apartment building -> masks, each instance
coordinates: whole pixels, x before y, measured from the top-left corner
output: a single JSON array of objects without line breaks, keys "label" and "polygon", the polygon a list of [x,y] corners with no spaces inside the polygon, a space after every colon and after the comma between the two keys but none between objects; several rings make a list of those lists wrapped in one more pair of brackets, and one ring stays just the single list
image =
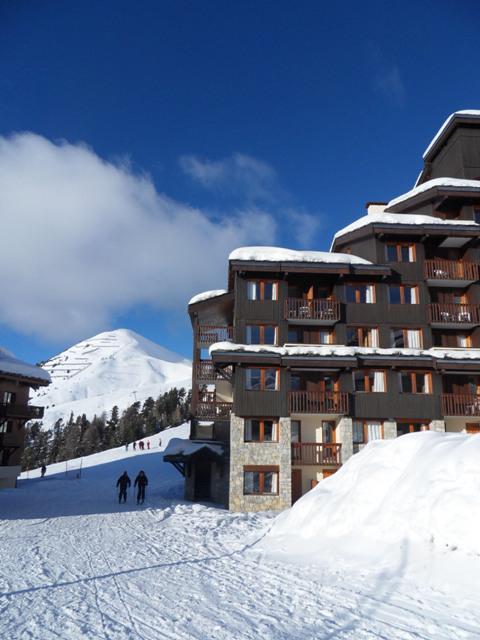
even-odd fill
[{"label": "apartment building", "polygon": [[18,477],[21,472],[21,458],[23,453],[25,432],[24,425],[29,420],[40,420],[43,416],[43,407],[28,405],[30,389],[48,385],[51,381],[48,373],[39,367],[22,362],[0,348],[0,488],[14,488]]},{"label": "apartment building", "polygon": [[480,110],[454,113],[441,128],[424,154],[424,166],[413,189],[387,203],[368,202],[366,215],[336,233],[329,252],[302,252],[271,247],[243,247],[229,254],[228,289],[203,293],[190,300],[189,311],[193,329],[193,401],[190,442],[182,448],[167,450],[165,457],[184,474],[186,499],[215,501],[237,511],[286,508],[317,483],[334,472],[370,440],[395,437],[420,430],[480,432]]}]

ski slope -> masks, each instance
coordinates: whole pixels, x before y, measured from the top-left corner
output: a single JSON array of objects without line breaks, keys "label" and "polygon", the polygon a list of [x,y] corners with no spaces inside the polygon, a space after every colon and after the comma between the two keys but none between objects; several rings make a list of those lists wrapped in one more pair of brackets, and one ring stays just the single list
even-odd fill
[{"label": "ski slope", "polygon": [[154,398],[174,387],[190,389],[191,383],[191,362],[182,356],[168,350],[130,330],[119,329],[102,333],[81,342],[45,362],[42,366],[50,375],[52,382],[50,386],[38,390],[31,399],[31,404],[45,407],[44,425],[50,428],[59,417],[67,421],[72,411],[75,416],[85,413],[88,418],[110,411],[116,404],[121,411],[136,401],[142,402],[150,396]]},{"label": "ski slope", "polygon": [[[162,432],[160,448],[156,437],[151,439],[152,450],[141,453],[119,448],[84,458],[80,480],[65,472],[65,464],[51,465],[42,481],[38,471],[22,476],[18,489],[0,491],[0,638],[11,640],[105,639],[112,640],[338,640],[462,640],[479,638],[480,620],[475,592],[450,579],[455,574],[446,572],[442,584],[438,572],[447,566],[442,555],[406,556],[403,549],[392,550],[385,558],[355,558],[353,548],[348,555],[321,553],[322,531],[315,533],[317,547],[308,562],[279,558],[276,535],[267,535],[275,520],[275,513],[234,514],[207,504],[193,504],[182,501],[182,476],[162,460],[162,452],[171,437],[188,437],[188,425]],[[132,480],[141,468],[149,477],[146,503],[137,508],[130,489],[127,505],[117,505],[115,482],[125,469]],[[477,577],[478,561],[470,556],[465,570]],[[429,571],[435,564],[437,574],[430,579]],[[466,556],[456,556],[460,566]]]}]

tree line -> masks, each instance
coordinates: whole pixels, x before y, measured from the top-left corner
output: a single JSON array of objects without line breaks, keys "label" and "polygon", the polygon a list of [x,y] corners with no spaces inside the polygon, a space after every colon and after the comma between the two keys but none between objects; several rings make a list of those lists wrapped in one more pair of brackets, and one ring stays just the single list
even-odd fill
[{"label": "tree line", "polygon": [[189,419],[191,408],[191,391],[187,392],[184,388],[173,388],[154,400],[151,396],[142,403],[136,401],[120,414],[119,408],[114,406],[109,417],[104,413],[89,420],[85,414],[74,417],[72,412],[67,422],[62,419],[57,420],[51,429],[45,429],[41,420],[26,425],[25,446],[22,459],[22,470],[29,470],[50,464],[84,456],[99,452],[141,439],[159,432],[170,426],[177,426]]}]

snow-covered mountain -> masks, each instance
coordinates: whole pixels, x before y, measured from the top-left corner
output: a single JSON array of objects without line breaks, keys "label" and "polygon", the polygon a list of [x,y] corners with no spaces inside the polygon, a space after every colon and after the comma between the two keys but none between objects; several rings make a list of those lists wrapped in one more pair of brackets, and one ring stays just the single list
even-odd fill
[{"label": "snow-covered mountain", "polygon": [[110,411],[116,404],[121,410],[136,401],[142,401],[150,396],[154,398],[173,387],[191,388],[191,362],[182,356],[170,351],[130,330],[119,329],[101,333],[77,344],[48,360],[42,366],[50,374],[52,381],[51,385],[36,392],[31,399],[32,404],[45,407],[44,426],[50,426],[60,417],[68,419],[72,410],[75,416],[85,413],[89,417]]}]

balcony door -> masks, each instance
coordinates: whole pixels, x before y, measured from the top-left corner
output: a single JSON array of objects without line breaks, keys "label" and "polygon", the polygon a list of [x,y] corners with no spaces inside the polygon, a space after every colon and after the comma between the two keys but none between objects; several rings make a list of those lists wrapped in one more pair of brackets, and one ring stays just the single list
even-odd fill
[{"label": "balcony door", "polygon": [[322,442],[326,444],[334,444],[336,441],[336,423],[333,421],[322,421]]},{"label": "balcony door", "polygon": [[333,377],[313,372],[311,373],[292,373],[291,378],[291,390],[298,391],[316,392],[323,394],[333,392],[336,390],[338,383]]},{"label": "balcony door", "polygon": [[291,475],[291,479],[292,505],[302,496],[302,469],[292,469]]},{"label": "balcony door", "polygon": [[480,376],[447,375],[444,379],[444,385],[445,393],[449,393],[457,395],[480,395]]}]

